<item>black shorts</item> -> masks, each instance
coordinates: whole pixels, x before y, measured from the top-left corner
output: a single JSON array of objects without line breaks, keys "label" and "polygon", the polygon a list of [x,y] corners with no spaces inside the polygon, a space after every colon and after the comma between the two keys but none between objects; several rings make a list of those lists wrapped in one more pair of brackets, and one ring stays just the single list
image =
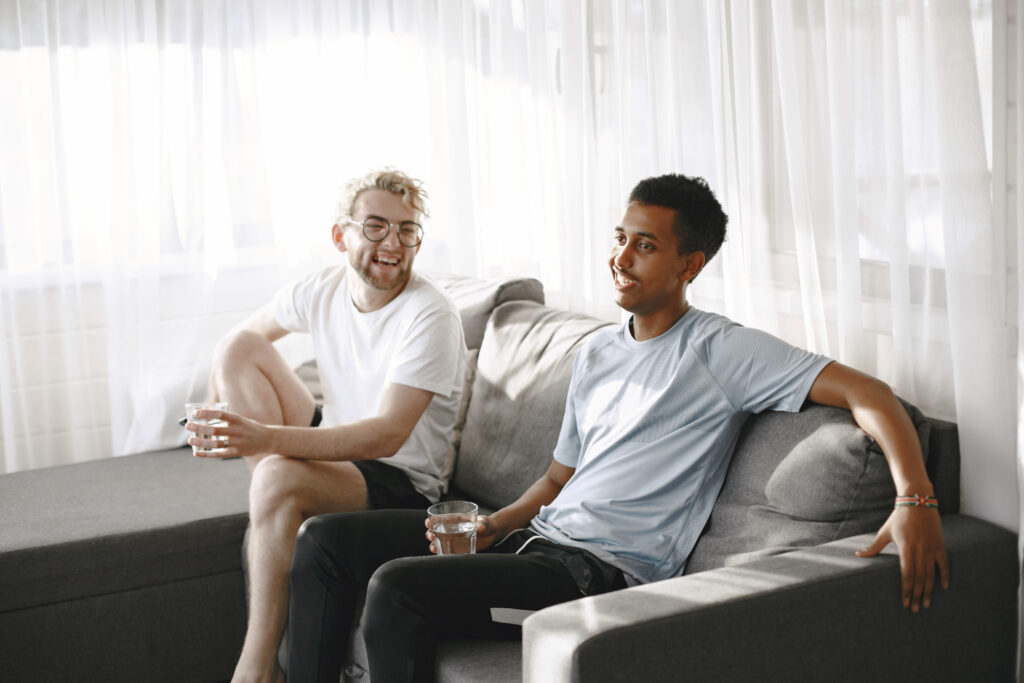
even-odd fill
[{"label": "black shorts", "polygon": [[[432,504],[427,498],[417,491],[405,473],[401,470],[378,460],[352,461],[362,475],[366,483],[368,495],[368,508],[373,509],[400,508],[426,509]],[[318,427],[322,420],[322,407],[318,401],[315,406],[311,427]]]}]

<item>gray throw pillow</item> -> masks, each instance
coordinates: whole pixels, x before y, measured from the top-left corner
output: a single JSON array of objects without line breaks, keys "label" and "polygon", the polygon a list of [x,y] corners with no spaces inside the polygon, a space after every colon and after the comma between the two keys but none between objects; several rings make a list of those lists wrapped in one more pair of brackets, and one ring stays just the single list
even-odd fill
[{"label": "gray throw pillow", "polygon": [[[738,440],[727,476],[708,522],[691,555],[686,573],[743,563],[762,556],[773,555],[879,529],[893,509],[895,490],[887,462],[877,444],[855,424],[850,411],[808,403],[798,414],[768,412],[750,417]],[[920,437],[923,453],[928,453],[929,423],[917,409],[905,404]]]}]

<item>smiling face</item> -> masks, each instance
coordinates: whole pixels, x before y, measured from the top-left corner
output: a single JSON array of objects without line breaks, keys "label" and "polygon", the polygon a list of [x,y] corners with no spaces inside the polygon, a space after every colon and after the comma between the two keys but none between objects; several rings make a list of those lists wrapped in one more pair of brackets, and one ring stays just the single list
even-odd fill
[{"label": "smiling face", "polygon": [[700,252],[678,254],[679,242],[672,225],[677,211],[664,207],[644,204],[634,201],[627,206],[619,225],[614,229],[609,261],[617,305],[634,315],[634,336],[639,340],[651,338],[669,329],[683,314],[686,308],[685,291],[688,281],[694,277],[703,265],[704,255]]},{"label": "smiling face", "polygon": [[352,219],[355,223],[334,226],[332,234],[337,248],[346,254],[351,268],[358,274],[364,286],[362,293],[353,291],[353,299],[360,310],[374,310],[386,304],[401,292],[411,277],[412,265],[420,247],[406,247],[399,241],[397,229],[392,227],[381,242],[372,242],[365,237],[359,224],[369,216],[374,216],[396,225],[405,221],[415,221],[419,219],[415,212],[404,204],[400,195],[378,189],[367,189],[360,193],[353,204]]}]

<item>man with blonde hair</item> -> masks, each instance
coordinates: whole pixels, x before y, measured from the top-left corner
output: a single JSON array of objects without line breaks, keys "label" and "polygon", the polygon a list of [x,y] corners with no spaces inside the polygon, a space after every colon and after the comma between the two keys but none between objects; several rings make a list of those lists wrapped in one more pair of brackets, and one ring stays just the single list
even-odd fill
[{"label": "man with blonde hair", "polygon": [[[276,655],[285,625],[288,605],[288,577],[297,531],[304,520],[316,514],[386,508],[425,508],[440,497],[448,436],[454,424],[463,382],[465,344],[456,306],[437,284],[411,270],[422,240],[427,196],[420,182],[398,171],[385,168],[349,182],[343,192],[331,231],[333,243],[346,259],[284,288],[269,302],[228,334],[216,350],[209,388],[210,400],[229,402],[230,411],[207,411],[198,417],[220,417],[228,423],[221,428],[189,423],[192,446],[218,449],[203,457],[244,457],[251,470],[248,562],[250,585],[248,630],[233,681],[283,681]],[[291,331],[311,334],[323,392],[321,407],[272,344]],[[213,439],[226,436],[224,445]]]}]

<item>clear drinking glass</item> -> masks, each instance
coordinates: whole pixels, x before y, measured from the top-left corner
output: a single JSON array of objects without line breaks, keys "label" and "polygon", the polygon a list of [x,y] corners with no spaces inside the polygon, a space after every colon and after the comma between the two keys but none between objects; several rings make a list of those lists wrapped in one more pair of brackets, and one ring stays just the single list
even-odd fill
[{"label": "clear drinking glass", "polygon": [[[188,422],[193,422],[199,424],[214,426],[227,426],[227,422],[219,418],[203,419],[197,419],[194,414],[199,410],[215,410],[226,411],[228,408],[228,403],[224,402],[197,402],[197,403],[186,403],[186,417]],[[193,451],[207,453],[219,449],[215,448],[204,448],[193,446]],[[227,436],[213,436],[209,437],[221,444],[227,443]],[[197,433],[196,436],[202,436]]]},{"label": "clear drinking glass", "polygon": [[469,553],[476,553],[476,526],[478,510],[477,504],[465,501],[444,501],[428,507],[430,529],[435,538],[434,544],[438,555],[445,555]]}]

